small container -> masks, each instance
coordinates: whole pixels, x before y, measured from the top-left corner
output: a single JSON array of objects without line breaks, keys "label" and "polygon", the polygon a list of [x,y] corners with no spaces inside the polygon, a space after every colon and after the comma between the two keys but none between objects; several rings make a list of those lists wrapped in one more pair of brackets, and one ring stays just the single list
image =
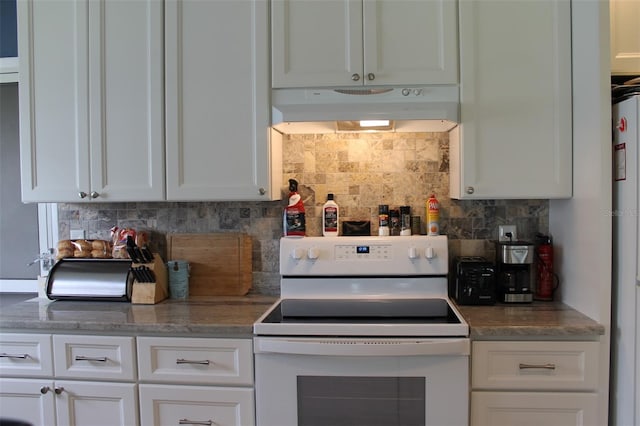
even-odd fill
[{"label": "small container", "polygon": [[390,235],[395,236],[399,236],[400,234],[400,213],[398,209],[394,209],[390,210]]},{"label": "small container", "polygon": [[167,263],[169,281],[169,297],[173,299],[187,299],[189,296],[189,265],[187,261],[183,260],[172,260]]},{"label": "small container", "polygon": [[322,209],[323,236],[338,236],[339,210],[339,206],[334,200],[334,193],[328,193],[327,200]]},{"label": "small container", "polygon": [[400,206],[400,236],[411,236],[411,215],[410,206]]},{"label": "small container", "polygon": [[388,205],[379,205],[378,219],[379,229],[379,236],[390,236],[389,217],[389,209]]},{"label": "small container", "polygon": [[411,216],[411,234],[414,235],[420,235],[421,233],[421,220],[420,216]]}]

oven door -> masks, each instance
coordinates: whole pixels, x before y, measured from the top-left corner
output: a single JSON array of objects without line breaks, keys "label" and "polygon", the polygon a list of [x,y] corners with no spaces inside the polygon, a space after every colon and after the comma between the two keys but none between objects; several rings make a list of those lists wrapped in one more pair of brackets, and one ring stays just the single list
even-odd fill
[{"label": "oven door", "polygon": [[468,424],[469,377],[470,340],[463,338],[314,338],[254,337],[256,388],[256,416],[258,426],[350,426],[359,425],[376,426],[411,425],[456,426]]}]

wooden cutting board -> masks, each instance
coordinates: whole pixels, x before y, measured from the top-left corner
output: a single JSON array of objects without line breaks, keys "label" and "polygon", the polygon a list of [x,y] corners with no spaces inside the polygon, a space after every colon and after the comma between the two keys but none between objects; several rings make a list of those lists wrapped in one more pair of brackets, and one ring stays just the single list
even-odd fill
[{"label": "wooden cutting board", "polygon": [[252,286],[252,242],[249,235],[241,233],[211,233],[207,234],[168,234],[167,239],[168,260],[187,260],[190,266],[189,285],[189,296],[233,296],[246,295]]}]

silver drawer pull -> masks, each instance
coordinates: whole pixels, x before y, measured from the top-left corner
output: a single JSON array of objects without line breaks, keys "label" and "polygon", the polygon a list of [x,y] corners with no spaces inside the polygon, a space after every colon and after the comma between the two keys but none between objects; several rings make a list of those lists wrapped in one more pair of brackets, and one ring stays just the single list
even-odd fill
[{"label": "silver drawer pull", "polygon": [[77,361],[90,361],[103,362],[107,362],[107,357],[94,357],[80,356],[76,356],[75,359]]},{"label": "silver drawer pull", "polygon": [[208,360],[191,360],[181,359],[177,359],[176,362],[176,364],[190,364],[205,365],[209,365],[212,363]]},{"label": "silver drawer pull", "polygon": [[186,419],[180,419],[179,422],[180,425],[200,425],[209,426],[213,425],[213,421],[210,420],[206,421],[194,421]]},{"label": "silver drawer pull", "polygon": [[519,365],[519,369],[540,369],[555,370],[557,365],[553,364],[524,364],[520,363]]},{"label": "silver drawer pull", "polygon": [[0,358],[20,359],[26,359],[30,356],[27,354],[14,354],[0,353]]}]

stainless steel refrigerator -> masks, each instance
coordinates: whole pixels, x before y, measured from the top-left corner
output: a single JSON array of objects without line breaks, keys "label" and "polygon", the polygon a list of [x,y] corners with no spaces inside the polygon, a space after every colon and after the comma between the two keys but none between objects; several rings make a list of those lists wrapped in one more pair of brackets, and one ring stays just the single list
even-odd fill
[{"label": "stainless steel refrigerator", "polygon": [[640,270],[640,251],[638,245],[640,228],[639,201],[639,174],[638,169],[640,162],[640,95],[636,94],[613,104],[613,208],[611,212],[613,219],[613,233],[612,328],[611,380],[610,404],[612,425],[640,425]]}]

